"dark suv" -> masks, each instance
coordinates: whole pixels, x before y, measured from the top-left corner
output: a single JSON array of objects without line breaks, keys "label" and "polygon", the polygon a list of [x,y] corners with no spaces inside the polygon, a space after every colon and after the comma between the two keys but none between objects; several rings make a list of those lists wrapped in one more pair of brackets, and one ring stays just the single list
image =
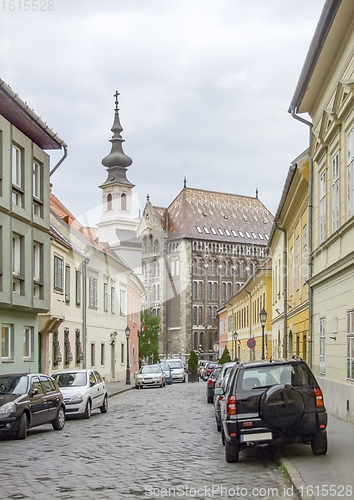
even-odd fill
[{"label": "dark suv", "polygon": [[301,358],[287,360],[276,360],[236,363],[230,375],[230,379],[225,393],[222,387],[215,389],[215,395],[225,395],[221,405],[221,428],[222,440],[225,445],[225,457],[227,462],[237,462],[239,458],[239,451],[249,445],[292,442],[300,441],[305,442],[310,442],[313,454],[318,455],[327,453],[327,415],[321,390],[314,376],[308,366]]}]

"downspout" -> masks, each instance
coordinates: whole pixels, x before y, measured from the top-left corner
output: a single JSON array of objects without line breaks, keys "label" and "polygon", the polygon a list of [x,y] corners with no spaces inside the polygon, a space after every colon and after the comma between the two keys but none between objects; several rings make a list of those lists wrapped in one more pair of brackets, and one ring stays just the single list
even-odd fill
[{"label": "downspout", "polygon": [[[309,256],[308,267],[309,271],[308,282],[312,277],[313,270],[312,253],[312,247],[313,243],[312,238],[313,202],[313,160],[311,156],[309,156],[309,183],[308,206],[308,228],[309,226],[308,235],[308,252]],[[309,317],[308,353],[308,364],[312,369],[312,361],[313,327],[312,319],[313,311],[313,288],[308,284]],[[313,124],[309,121],[297,115],[294,107],[291,107],[291,113],[292,117],[309,127],[309,147],[311,146],[312,130]]]},{"label": "downspout", "polygon": [[245,292],[249,294],[249,304],[250,302],[249,310],[250,308],[249,317],[249,338],[252,338],[252,307],[251,292],[249,292],[245,287]]},{"label": "downspout", "polygon": [[86,257],[82,264],[83,296],[83,368],[86,368],[87,354],[86,344],[87,338],[87,265],[90,259]]},{"label": "downspout", "polygon": [[53,168],[50,172],[50,178],[52,175],[58,168],[65,159],[67,156],[67,146],[63,146],[64,148],[64,153],[62,157],[58,162]]},{"label": "downspout", "polygon": [[277,224],[275,228],[283,232],[283,269],[284,273],[283,278],[283,358],[287,358],[287,310],[288,306],[287,301],[287,234],[285,229],[278,225]]}]

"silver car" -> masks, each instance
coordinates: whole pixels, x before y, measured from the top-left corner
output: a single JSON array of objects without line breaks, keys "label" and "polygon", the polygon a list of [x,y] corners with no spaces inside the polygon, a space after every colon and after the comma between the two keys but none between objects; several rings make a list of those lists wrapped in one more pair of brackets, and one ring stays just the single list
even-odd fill
[{"label": "silver car", "polygon": [[70,414],[83,416],[83,418],[89,419],[91,415],[92,410],[99,408],[102,413],[108,412],[108,396],[104,379],[101,376],[95,369],[79,369],[73,370],[54,372],[53,377],[57,383],[64,397],[66,415]]},{"label": "silver car", "polygon": [[164,373],[162,369],[160,364],[154,364],[152,365],[145,365],[141,367],[135,379],[135,387],[136,389],[145,387],[154,386],[164,387],[166,385]]}]

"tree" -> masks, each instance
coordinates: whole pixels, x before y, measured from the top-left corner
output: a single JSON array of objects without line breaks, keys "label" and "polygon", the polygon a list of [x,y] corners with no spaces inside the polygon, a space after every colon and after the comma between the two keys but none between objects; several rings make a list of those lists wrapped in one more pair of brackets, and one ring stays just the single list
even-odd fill
[{"label": "tree", "polygon": [[159,355],[158,346],[158,337],[161,328],[160,323],[160,317],[152,314],[147,310],[141,311],[141,330],[139,334],[139,358],[149,358],[154,357],[153,362],[158,362]]},{"label": "tree", "polygon": [[227,362],[231,362],[231,357],[227,347],[226,346],[221,357],[218,362],[219,364],[223,364]]},{"label": "tree", "polygon": [[188,373],[191,374],[195,374],[197,373],[198,365],[198,357],[194,350],[193,349],[190,353],[190,356],[188,360]]}]

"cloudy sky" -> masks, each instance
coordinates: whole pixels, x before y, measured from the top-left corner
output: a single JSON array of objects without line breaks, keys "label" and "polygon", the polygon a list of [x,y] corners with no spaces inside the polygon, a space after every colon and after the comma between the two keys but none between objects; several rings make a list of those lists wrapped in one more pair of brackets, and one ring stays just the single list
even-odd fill
[{"label": "cloudy sky", "polygon": [[[275,214],[289,165],[308,145],[308,129],[290,116],[287,111],[325,0],[25,0],[6,0],[0,4],[0,76],[68,144],[68,157],[52,177],[53,191],[74,215],[92,224],[100,217],[101,191],[98,187],[106,178],[106,172],[100,161],[109,153],[114,110],[114,92],[120,92],[120,118],[123,129],[124,151],[134,160],[126,176],[135,184],[135,204],[144,207],[147,193],[154,205],[168,206],[183,187],[184,176],[189,187],[254,196],[257,187],[261,201]],[[52,153],[52,168],[63,153]]]}]

